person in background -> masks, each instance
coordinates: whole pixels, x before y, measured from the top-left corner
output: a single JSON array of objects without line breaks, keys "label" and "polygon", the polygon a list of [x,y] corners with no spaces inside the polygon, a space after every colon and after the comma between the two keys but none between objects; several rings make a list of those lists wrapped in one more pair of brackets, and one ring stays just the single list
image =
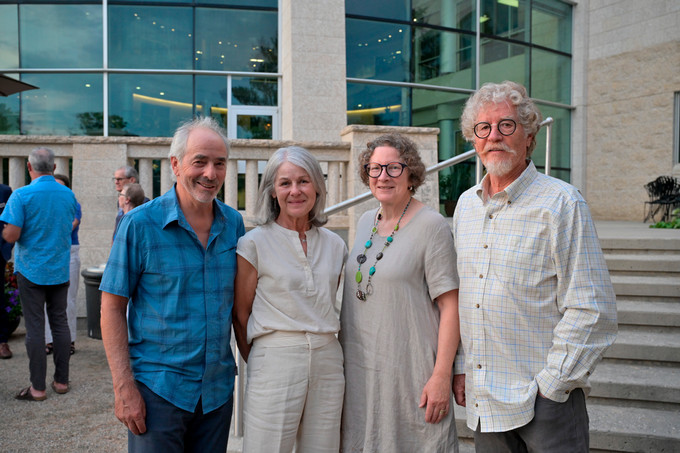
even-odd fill
[{"label": "person in background", "polygon": [[467,425],[474,432],[476,451],[573,453],[589,451],[589,429],[585,398],[589,389],[588,378],[606,350],[615,340],[617,331],[615,295],[588,206],[576,188],[560,180],[538,173],[531,159],[542,116],[522,85],[507,81],[500,84],[487,83],[468,99],[460,121],[463,134],[474,146],[487,172],[481,182],[461,195],[453,219],[453,229],[458,257],[457,272],[460,278],[460,318],[462,347],[456,360],[454,392],[457,403],[466,407]]},{"label": "person in background", "polygon": [[268,161],[259,189],[259,219],[255,222],[258,226],[240,239],[238,245],[234,330],[241,355],[248,361],[245,403],[243,453],[272,452],[338,452],[340,440],[339,430],[344,388],[342,351],[336,336],[340,326],[335,307],[336,296],[348,248],[340,236],[322,227],[327,221],[324,215],[326,189],[323,173],[317,159],[303,148],[293,146],[277,150]]},{"label": "person in background", "polygon": [[[69,271],[69,287],[67,295],[67,307],[66,311],[71,338],[70,354],[75,354],[75,345],[77,326],[77,295],[79,286],[80,268],[79,244],[78,233],[79,227],[82,217],[81,203],[77,203],[76,217],[73,221],[73,229],[71,235],[70,262]],[[45,323],[45,328],[46,354],[52,354],[53,350],[52,333],[49,323]],[[60,174],[54,174],[55,180],[66,187],[71,188],[69,176]],[[44,315],[47,316],[47,311]]]},{"label": "person in background", "polygon": [[[116,191],[120,194],[126,184],[139,183],[139,175],[137,171],[133,166],[125,165],[117,169],[114,173],[114,177],[112,178]],[[114,236],[120,221],[124,213],[122,208],[118,204],[118,208],[114,228]],[[143,202],[148,202],[150,198],[144,197]]]},{"label": "person in background", "polygon": [[224,130],[211,117],[202,117],[183,124],[175,132],[170,149],[169,158],[177,183],[165,194],[129,212],[121,220],[100,285],[102,292],[101,323],[102,337],[111,373],[115,398],[115,415],[128,429],[128,448],[130,452],[226,452],[233,402],[235,363],[230,346],[237,241],[246,232],[240,213],[215,199],[225,180],[229,146]]},{"label": "person in background", "polygon": [[72,225],[76,216],[77,202],[72,191],[58,183],[52,175],[55,168],[53,150],[41,147],[33,150],[29,156],[27,166],[32,182],[12,193],[0,218],[5,224],[2,235],[7,242],[16,243],[15,258],[15,267],[26,331],[26,347],[28,355],[31,385],[21,390],[14,398],[27,401],[41,401],[46,399],[46,385],[47,359],[45,353],[45,305],[53,335],[55,372],[51,387],[58,395],[69,392],[69,349],[71,340],[66,313]]},{"label": "person in background", "polygon": [[[13,244],[6,242],[0,234],[0,271],[3,277],[3,287],[1,295],[0,314],[0,359],[10,359],[13,355],[10,349],[8,342],[10,334],[10,330],[8,314],[4,309],[6,301],[6,295],[4,289],[6,283],[5,278],[5,269],[7,261],[11,258],[11,253]],[[12,192],[11,188],[8,185],[0,184],[0,215],[4,209],[6,204]],[[0,222],[0,231],[4,226],[4,222]]]},{"label": "person in background", "polygon": [[[143,188],[138,183],[131,183],[125,185],[118,196],[118,200],[119,208],[123,213],[124,216],[133,209],[149,200],[145,197]],[[116,231],[114,231],[114,241],[115,239]]]},{"label": "person in background", "polygon": [[450,226],[443,216],[413,197],[425,178],[425,167],[413,142],[401,134],[387,134],[374,139],[359,156],[360,176],[381,206],[362,214],[357,225],[355,242],[345,272],[340,339],[344,351],[346,386],[342,425],[342,452],[417,452],[446,453],[459,451],[451,391],[453,362],[459,340],[458,321],[458,281],[455,271],[456,258]]}]

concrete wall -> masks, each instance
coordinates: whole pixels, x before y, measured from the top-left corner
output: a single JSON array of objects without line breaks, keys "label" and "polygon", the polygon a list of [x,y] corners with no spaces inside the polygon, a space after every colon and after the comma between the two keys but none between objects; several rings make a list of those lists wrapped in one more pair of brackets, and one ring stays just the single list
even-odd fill
[{"label": "concrete wall", "polygon": [[680,91],[680,2],[676,0],[648,0],[643,2],[634,0],[592,0],[578,4],[577,8],[587,8],[588,51],[587,58],[586,152],[585,156],[586,196],[595,219],[642,221],[644,204],[648,197],[642,185],[661,175],[670,175],[673,170],[673,111],[674,93]]}]

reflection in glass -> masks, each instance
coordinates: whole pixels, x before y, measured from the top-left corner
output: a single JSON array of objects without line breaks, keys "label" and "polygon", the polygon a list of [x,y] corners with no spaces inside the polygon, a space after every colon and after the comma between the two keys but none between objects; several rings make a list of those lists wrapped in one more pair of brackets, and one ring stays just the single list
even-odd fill
[{"label": "reflection in glass", "polygon": [[533,43],[539,45],[564,52],[570,53],[572,40],[572,7],[566,3],[557,1],[541,0],[532,0],[532,21],[531,30]]},{"label": "reflection in glass", "polygon": [[239,105],[262,106],[276,106],[278,97],[277,91],[278,91],[277,79],[271,78],[233,77],[232,77],[232,105]]},{"label": "reflection in glass", "polygon": [[24,74],[21,80],[41,88],[22,93],[22,115],[21,128],[23,134],[32,135],[102,135],[103,99],[103,86],[101,74]]},{"label": "reflection in glass", "polygon": [[255,11],[209,8],[196,8],[196,46],[195,53],[196,69],[203,70],[214,70],[260,72],[278,72],[277,36],[278,32],[278,17],[276,12],[264,11]]},{"label": "reflection in glass", "polygon": [[18,25],[17,14],[18,9],[18,5],[0,5],[0,67],[7,68],[19,68]]},{"label": "reflection in glass", "polygon": [[115,5],[109,7],[109,66],[115,68],[164,69],[193,69],[193,8],[188,7],[119,6]]},{"label": "reflection in glass", "polygon": [[480,14],[480,28],[482,34],[491,35],[523,41],[528,43],[530,38],[530,31],[526,22],[528,17],[528,13],[529,1],[525,0],[506,1],[490,0],[482,0]]},{"label": "reflection in glass", "polygon": [[409,56],[411,52],[411,26],[351,19],[347,19],[346,26],[347,72],[348,77],[406,82],[411,81]]},{"label": "reflection in glass", "polygon": [[20,94],[15,94],[8,97],[0,97],[0,135],[16,135],[20,134],[19,123],[20,104],[19,99]]},{"label": "reflection in glass", "polygon": [[110,123],[109,135],[160,136],[171,136],[179,124],[192,118],[193,114],[192,93],[192,77],[183,75],[150,75],[128,74],[110,74],[109,79],[109,109],[111,118],[116,118],[122,128]]},{"label": "reflection in glass", "polygon": [[410,102],[409,89],[397,87],[378,85],[368,85],[356,83],[347,83],[347,99],[348,105],[347,124],[381,125],[410,126]]},{"label": "reflection in glass", "polygon": [[195,76],[195,92],[196,114],[204,115],[208,115],[217,120],[220,125],[227,129],[227,109],[228,103],[227,99],[228,95],[228,77],[224,76]]},{"label": "reflection in glass", "polygon": [[[446,32],[440,30],[425,28],[416,28],[414,37],[415,61],[416,68],[414,81],[420,83],[428,81],[432,84],[444,86],[452,86],[468,88],[472,88],[474,84],[474,76],[470,74],[471,60],[473,53],[474,36],[460,33]],[[460,72],[467,70],[464,74]],[[442,80],[442,76],[447,77]]]},{"label": "reflection in glass", "polygon": [[278,0],[201,0],[201,3],[207,4],[226,5],[234,6],[255,7],[261,7],[278,8]]},{"label": "reflection in glass", "polygon": [[411,16],[409,8],[409,0],[388,0],[376,1],[354,0],[345,0],[345,11],[347,15],[358,15],[371,17],[409,21]]},{"label": "reflection in glass", "polygon": [[492,82],[499,83],[505,80],[511,80],[530,88],[529,74],[530,62],[530,48],[526,46],[493,39],[484,39],[481,46],[480,83]]},{"label": "reflection in glass", "polygon": [[455,1],[441,0],[413,0],[412,9],[412,21],[419,25],[426,24],[473,31],[470,27],[469,17],[475,13],[475,0],[459,0]]},{"label": "reflection in glass", "polygon": [[238,115],[237,120],[237,134],[236,138],[243,139],[272,139],[272,117],[268,115]]},{"label": "reflection in glass", "polygon": [[563,55],[537,49],[533,49],[532,52],[531,78],[532,82],[530,95],[535,98],[547,100],[560,103],[571,104],[571,58]]},{"label": "reflection in glass", "polygon": [[85,68],[102,67],[102,9],[100,5],[59,5],[42,4],[38,5],[20,5],[20,24],[21,66],[27,68]]}]

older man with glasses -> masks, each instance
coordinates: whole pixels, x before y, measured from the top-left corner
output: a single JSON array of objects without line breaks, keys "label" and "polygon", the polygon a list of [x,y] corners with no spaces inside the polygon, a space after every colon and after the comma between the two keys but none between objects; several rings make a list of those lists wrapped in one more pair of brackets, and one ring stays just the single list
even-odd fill
[{"label": "older man with glasses", "polygon": [[467,101],[461,120],[462,133],[474,146],[487,172],[483,180],[460,196],[453,221],[460,289],[459,300],[462,348],[455,362],[454,393],[457,403],[466,407],[468,426],[474,431],[476,451],[521,452],[589,452],[588,418],[585,401],[589,388],[588,379],[606,348],[614,342],[617,333],[615,296],[596,232],[586,203],[576,188],[560,180],[538,173],[531,159],[542,117],[523,86],[512,82],[485,84]]}]

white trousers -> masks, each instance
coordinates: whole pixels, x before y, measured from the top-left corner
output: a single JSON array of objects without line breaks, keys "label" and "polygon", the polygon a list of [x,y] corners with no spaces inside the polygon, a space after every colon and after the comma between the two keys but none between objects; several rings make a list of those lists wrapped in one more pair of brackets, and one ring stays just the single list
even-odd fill
[{"label": "white trousers", "polygon": [[295,448],[296,453],[317,452],[338,452],[340,441],[340,425],[344,392],[343,353],[335,334],[313,334],[301,332],[276,332],[255,339],[249,357],[247,368],[247,384],[244,405],[244,426],[243,453],[289,453]]},{"label": "white trousers", "polygon": [[[79,245],[72,245],[70,251],[69,287],[67,297],[67,307],[66,311],[72,343],[76,340],[77,316],[77,296],[79,284],[80,270],[81,261],[79,255]],[[52,334],[48,321],[45,324],[45,344],[53,342]],[[47,312],[45,308],[45,319],[47,319]]]}]

